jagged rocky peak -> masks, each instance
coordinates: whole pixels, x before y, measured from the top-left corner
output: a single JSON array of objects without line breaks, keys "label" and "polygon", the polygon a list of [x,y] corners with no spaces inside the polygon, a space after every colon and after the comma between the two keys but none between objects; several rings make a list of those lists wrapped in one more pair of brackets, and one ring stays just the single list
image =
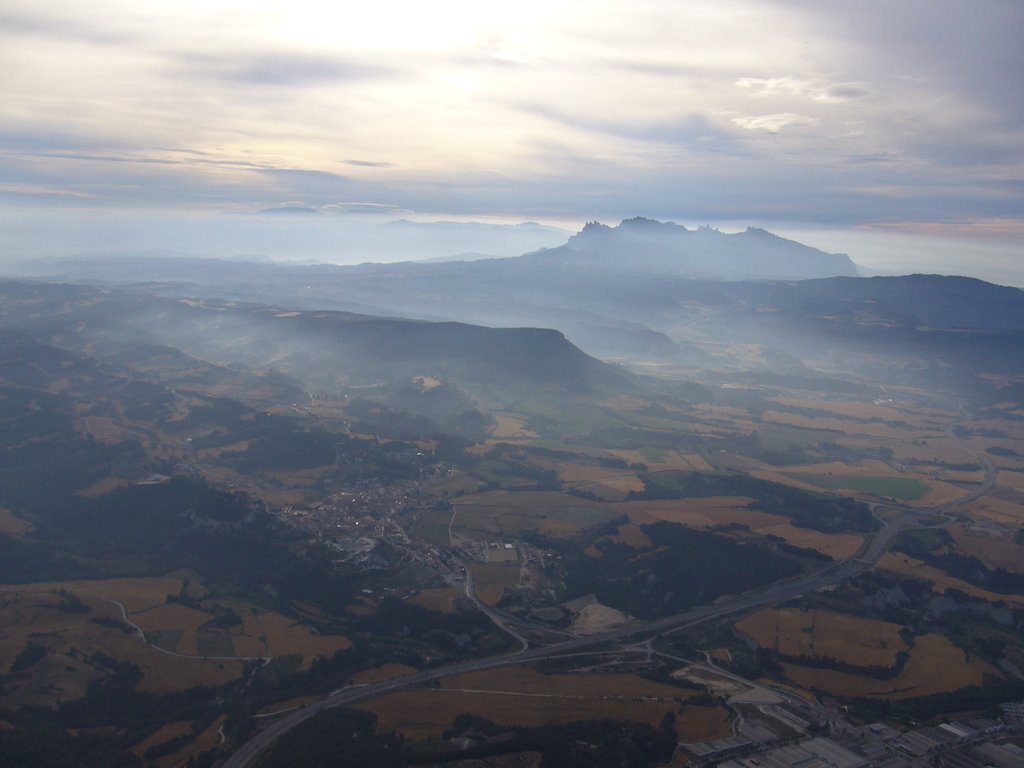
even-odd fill
[{"label": "jagged rocky peak", "polygon": [[806,279],[839,276],[858,276],[856,267],[847,255],[828,253],[779,236],[760,228],[750,227],[744,232],[727,234],[711,227],[689,230],[684,226],[670,222],[661,222],[644,217],[633,217],[614,227],[591,221],[567,242],[565,248],[578,262],[641,271],[666,272],[704,278],[727,279]]}]

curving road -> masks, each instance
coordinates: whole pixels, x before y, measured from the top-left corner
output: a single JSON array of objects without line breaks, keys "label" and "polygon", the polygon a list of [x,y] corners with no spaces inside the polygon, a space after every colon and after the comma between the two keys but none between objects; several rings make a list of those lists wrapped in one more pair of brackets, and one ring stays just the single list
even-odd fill
[{"label": "curving road", "polygon": [[[986,468],[986,477],[979,486],[959,499],[925,508],[914,508],[889,504],[885,505],[908,512],[902,517],[888,521],[851,557],[831,564],[811,573],[763,587],[678,614],[597,634],[574,638],[538,648],[528,649],[524,639],[509,628],[506,622],[494,621],[497,625],[524,643],[524,648],[506,655],[462,662],[374,684],[340,689],[322,700],[271,724],[237,749],[224,764],[224,768],[245,768],[279,737],[324,710],[363,701],[389,692],[464,673],[537,661],[585,648],[623,641],[636,636],[674,633],[727,615],[786,600],[841,582],[866,570],[877,563],[897,535],[920,524],[921,518],[946,512],[988,494],[996,482],[997,470],[987,456],[971,449]],[[467,568],[466,594],[480,605],[473,594],[471,577]]]}]

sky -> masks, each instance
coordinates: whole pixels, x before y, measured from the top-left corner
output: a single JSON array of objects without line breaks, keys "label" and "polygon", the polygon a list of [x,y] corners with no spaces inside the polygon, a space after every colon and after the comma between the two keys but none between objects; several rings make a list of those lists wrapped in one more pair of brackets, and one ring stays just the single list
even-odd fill
[{"label": "sky", "polygon": [[[567,227],[640,215],[683,223],[759,225],[881,269],[921,268],[964,273],[1024,286],[1024,45],[1024,3],[1019,0],[699,0],[518,0],[514,3],[444,0],[429,2],[110,0],[35,2],[0,0],[0,224],[0,245],[23,252],[102,247],[107,242],[205,253],[204,241],[246,252],[261,243],[255,213],[270,207],[311,207],[338,222],[393,219],[515,222],[533,220]],[[274,246],[274,257],[291,256],[286,243]]]}]

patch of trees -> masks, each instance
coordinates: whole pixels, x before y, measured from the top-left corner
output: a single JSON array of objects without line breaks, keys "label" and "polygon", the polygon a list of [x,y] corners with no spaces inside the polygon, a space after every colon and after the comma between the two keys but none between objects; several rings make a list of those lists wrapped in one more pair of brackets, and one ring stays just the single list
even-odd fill
[{"label": "patch of trees", "polygon": [[795,559],[748,542],[742,542],[668,522],[662,521],[641,527],[652,543],[650,547],[637,550],[627,545],[606,540],[593,543],[603,553],[600,558],[587,557],[577,547],[564,554],[567,598],[594,593],[601,602],[639,617],[650,618],[672,614],[698,604],[708,604],[723,594],[738,593],[801,572],[801,564]]},{"label": "patch of trees", "polygon": [[986,449],[986,453],[997,456],[1004,457],[1018,457],[1021,455],[1016,450],[1000,446],[993,446]]},{"label": "patch of trees", "polygon": [[903,533],[894,545],[895,549],[927,563],[951,575],[992,592],[1003,594],[1021,594],[1024,590],[1024,575],[1010,572],[1002,568],[990,569],[978,558],[957,553],[955,541],[949,533],[941,528],[927,531],[913,531]]},{"label": "patch of trees", "polygon": [[144,763],[141,759],[122,749],[108,737],[93,735],[72,737],[61,724],[53,720],[35,717],[28,713],[21,714],[5,713],[4,717],[15,726],[13,730],[0,730],[0,768],[90,768],[141,768]]},{"label": "patch of trees", "polygon": [[998,705],[1003,702],[1024,699],[1024,683],[1014,678],[998,678],[987,675],[982,686],[970,687],[951,692],[933,694],[921,697],[897,700],[854,698],[844,699],[857,717],[867,722],[900,718],[919,722],[931,720],[947,713],[981,711],[996,718],[999,714]]},{"label": "patch of trees", "polygon": [[260,763],[262,768],[291,768],[296,765],[312,767],[337,765],[341,755],[347,768],[402,768],[410,764],[397,736],[392,734],[376,735],[376,716],[369,712],[341,707],[326,710],[280,737]]},{"label": "patch of trees", "polygon": [[[459,753],[463,759],[479,759],[505,754],[530,751],[542,753],[540,768],[561,768],[568,765],[577,768],[640,768],[665,762],[670,759],[676,747],[677,738],[673,725],[675,712],[667,709],[661,726],[656,728],[647,724],[610,720],[579,721],[566,724],[507,729],[511,737]],[[421,758],[412,763],[416,765],[436,764],[452,759],[448,757]],[[474,720],[470,730],[479,730],[487,725]],[[488,729],[492,734],[502,730],[492,725]]]},{"label": "patch of trees", "polygon": [[456,656],[463,657],[484,652],[494,653],[511,648],[505,633],[495,633],[489,619],[479,611],[457,611],[453,613],[443,614],[393,598],[385,598],[379,602],[377,609],[374,613],[358,618],[355,622],[356,627],[373,634],[426,645],[425,650],[434,649],[435,654],[438,650]]},{"label": "patch of trees", "polygon": [[750,508],[791,518],[794,525],[828,533],[853,532],[863,533],[877,530],[879,524],[866,505],[854,500],[812,493],[788,486],[763,480],[744,474],[668,471],[643,474],[644,491],[630,491],[629,499],[678,499],[720,496],[747,496],[755,499]]}]

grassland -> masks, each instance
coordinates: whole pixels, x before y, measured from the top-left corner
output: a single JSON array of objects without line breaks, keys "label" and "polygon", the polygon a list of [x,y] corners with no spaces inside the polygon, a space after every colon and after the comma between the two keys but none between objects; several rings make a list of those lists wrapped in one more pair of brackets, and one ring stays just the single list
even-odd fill
[{"label": "grassland", "polygon": [[453,613],[455,609],[456,591],[451,587],[440,587],[422,590],[416,595],[408,599],[407,602],[431,610],[438,611],[442,613]]},{"label": "grassland", "polygon": [[[439,689],[417,689],[393,693],[359,705],[377,715],[379,732],[397,731],[407,738],[419,741],[438,738],[459,713],[470,712],[502,725],[534,726],[606,718],[648,723],[657,727],[666,712],[677,712],[679,707],[675,699],[686,699],[693,691],[647,680],[631,674],[576,674],[544,675],[529,667],[511,667],[463,675],[443,680]],[[709,718],[709,728],[719,728],[717,718]],[[698,724],[696,716],[689,725],[695,729]]]},{"label": "grassland", "polygon": [[795,657],[804,656],[831,659],[861,667],[891,667],[896,663],[898,653],[909,648],[900,635],[900,625],[828,611],[816,610],[805,611],[797,608],[773,609],[767,608],[750,615],[735,623],[737,628],[764,648],[773,649],[782,655]]},{"label": "grassland", "polygon": [[927,696],[983,684],[985,675],[999,675],[998,671],[980,659],[973,658],[941,635],[929,634],[917,638],[910,654],[910,658],[898,677],[890,680],[878,680],[833,670],[807,667],[786,663],[782,664],[786,676],[804,688],[818,690],[837,696],[875,698],[897,700]]},{"label": "grassland", "polygon": [[454,527],[461,533],[481,538],[500,536],[514,536],[525,530],[539,530],[556,535],[571,535],[583,529],[615,518],[619,514],[615,509],[566,494],[551,492],[525,492],[513,493],[498,491],[457,498],[453,503],[457,512]]},{"label": "grassland", "polygon": [[844,490],[907,501],[915,501],[924,496],[929,490],[929,486],[915,478],[885,476],[839,475],[786,472],[789,477],[826,490]]},{"label": "grassland", "polygon": [[503,597],[505,589],[518,586],[520,573],[519,565],[471,563],[469,567],[473,577],[474,590],[478,598],[488,605],[497,605]]}]

